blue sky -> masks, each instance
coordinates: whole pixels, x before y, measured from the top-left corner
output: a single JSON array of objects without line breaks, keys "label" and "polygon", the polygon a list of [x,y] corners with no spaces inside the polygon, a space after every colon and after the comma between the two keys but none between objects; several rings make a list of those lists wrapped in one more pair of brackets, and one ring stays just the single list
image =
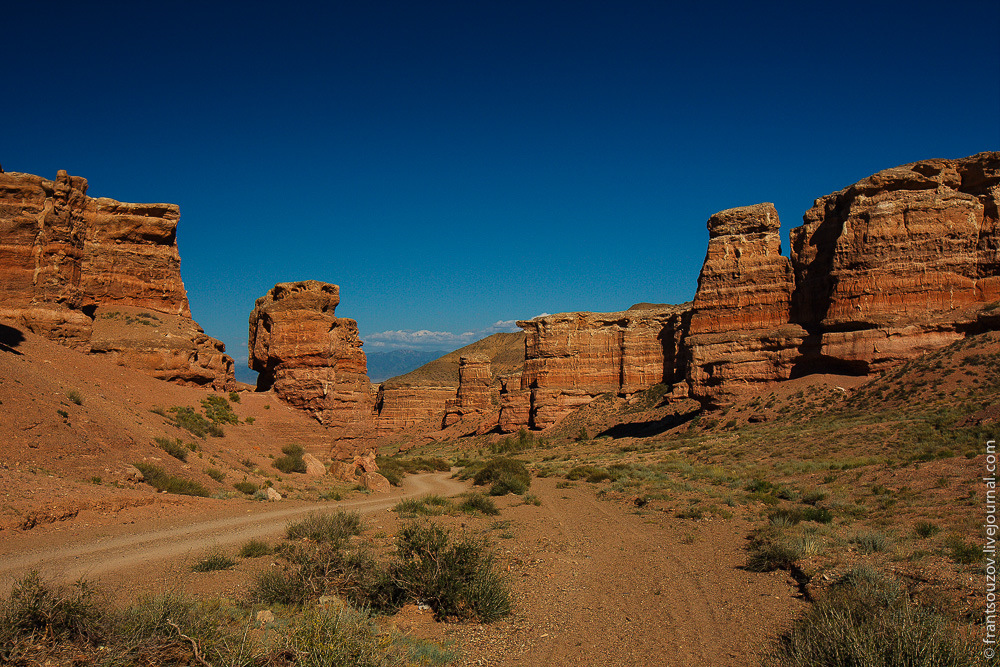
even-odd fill
[{"label": "blue sky", "polygon": [[638,301],[681,302],[692,298],[707,242],[706,219],[718,209],[774,201],[787,234],[814,200],[884,168],[931,157],[957,157],[1000,148],[1000,10],[996,2],[778,3],[565,2],[465,0],[452,2],[360,0],[349,2],[219,3],[17,3],[4,9],[3,168],[53,177],[59,168],[89,179],[91,195],[135,202],[179,203],[182,271],[195,319],[245,365],[247,318],[255,300],[277,282],[315,278],[341,285],[340,315],[357,319],[368,351],[408,344],[445,350],[544,312],[621,310]]}]

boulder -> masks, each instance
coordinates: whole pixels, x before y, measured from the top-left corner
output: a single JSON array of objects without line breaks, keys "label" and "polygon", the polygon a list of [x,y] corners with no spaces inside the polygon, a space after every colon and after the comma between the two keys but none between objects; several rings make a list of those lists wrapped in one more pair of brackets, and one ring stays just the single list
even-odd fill
[{"label": "boulder", "polygon": [[365,472],[360,477],[359,484],[365,488],[375,493],[388,493],[391,488],[390,482],[383,476],[376,472]]},{"label": "boulder", "polygon": [[282,500],[281,494],[272,487],[267,487],[265,493],[266,499],[269,501],[278,501]]},{"label": "boulder", "polygon": [[324,476],[327,472],[326,466],[318,459],[313,455],[306,453],[302,457],[306,467],[306,474],[309,476]]}]

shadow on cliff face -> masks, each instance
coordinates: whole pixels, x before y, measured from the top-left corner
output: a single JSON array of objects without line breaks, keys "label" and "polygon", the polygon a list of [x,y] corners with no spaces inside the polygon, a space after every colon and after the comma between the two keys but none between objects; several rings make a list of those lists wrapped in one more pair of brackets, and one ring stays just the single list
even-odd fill
[{"label": "shadow on cliff face", "polygon": [[22,354],[15,349],[25,338],[23,332],[13,327],[2,324],[0,324],[0,350],[1,350],[19,355]]},{"label": "shadow on cliff face", "polygon": [[660,419],[649,421],[618,424],[607,429],[593,437],[609,436],[616,439],[626,437],[644,438],[655,436],[688,422],[700,413],[702,409],[696,409],[683,414],[669,415]]}]

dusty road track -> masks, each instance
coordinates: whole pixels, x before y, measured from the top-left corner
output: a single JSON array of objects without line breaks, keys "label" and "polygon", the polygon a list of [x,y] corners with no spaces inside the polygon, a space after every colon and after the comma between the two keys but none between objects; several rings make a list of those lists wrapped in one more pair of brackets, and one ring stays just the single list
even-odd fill
[{"label": "dusty road track", "polygon": [[[66,530],[38,529],[18,534],[0,534],[0,594],[8,593],[12,583],[31,570],[39,570],[47,579],[72,581],[82,577],[127,583],[136,579],[145,580],[162,575],[170,561],[183,560],[217,546],[230,551],[250,539],[274,537],[282,533],[287,523],[313,511],[342,509],[368,513],[387,510],[403,498],[430,493],[452,495],[467,490],[469,484],[450,479],[450,472],[408,476],[401,490],[395,489],[390,494],[340,502],[261,504],[234,503],[232,507],[212,508],[216,518],[204,519],[206,513],[182,513],[170,518],[96,527],[91,530]],[[219,517],[220,511],[230,513]]]}]

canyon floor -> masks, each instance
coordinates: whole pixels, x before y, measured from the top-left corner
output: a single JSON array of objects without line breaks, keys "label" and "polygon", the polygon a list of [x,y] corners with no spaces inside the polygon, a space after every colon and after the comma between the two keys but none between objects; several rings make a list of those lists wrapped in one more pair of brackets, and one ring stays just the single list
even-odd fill
[{"label": "canyon floor", "polygon": [[[935,352],[876,378],[813,376],[792,380],[722,411],[697,415],[690,406],[665,404],[657,387],[629,401],[604,396],[544,434],[465,436],[460,430],[380,441],[380,454],[444,457],[458,470],[469,461],[501,454],[523,460],[533,473],[529,495],[498,497],[499,517],[444,514],[433,520],[490,538],[513,591],[514,612],[492,624],[440,623],[412,605],[386,621],[411,634],[449,647],[461,665],[755,665],[837,574],[862,563],[901,580],[914,598],[979,632],[985,607],[981,556],[967,557],[982,544],[984,442],[996,425],[1000,387],[1000,336],[988,332]],[[472,487],[444,472],[410,475],[387,495],[369,494],[329,477],[279,473],[271,464],[285,445],[298,444],[322,459],[332,454],[335,435],[265,393],[241,392],[231,407],[240,420],[220,437],[198,438],[177,425],[175,407],[197,410],[212,391],[167,384],[67,349],[5,325],[0,343],[0,490],[0,594],[33,568],[50,580],[70,581],[82,576],[99,583],[124,603],[140,593],[175,590],[206,598],[243,599],[256,573],[272,566],[273,558],[240,559],[232,570],[194,574],[190,565],[215,549],[232,553],[248,539],[278,540],[287,523],[317,509],[359,510],[367,527],[360,538],[384,546],[404,521],[393,509],[402,498],[458,494]],[[754,573],[747,566],[752,538],[770,530],[801,547],[794,567]],[[203,485],[212,498],[160,493],[130,477],[130,466],[141,461]],[[234,481],[274,487],[286,498],[278,503],[256,501],[233,489]],[[788,520],[811,507],[829,511],[829,520]],[[180,442],[187,450],[184,461],[165,452],[163,442]]]}]

